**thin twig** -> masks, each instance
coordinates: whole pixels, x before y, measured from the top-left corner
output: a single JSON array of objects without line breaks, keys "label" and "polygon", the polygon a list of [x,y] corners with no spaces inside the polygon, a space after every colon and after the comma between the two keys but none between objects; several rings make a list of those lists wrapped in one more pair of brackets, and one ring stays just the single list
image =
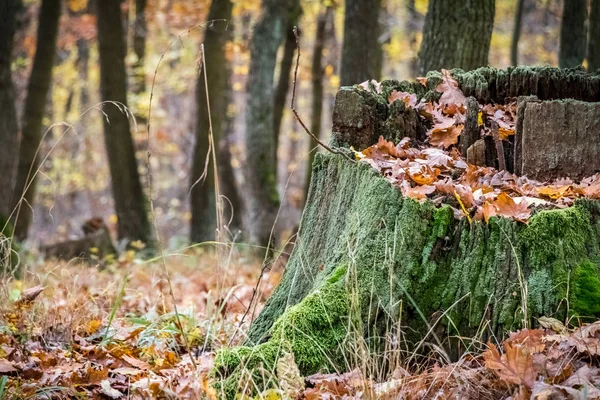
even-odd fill
[{"label": "thin twig", "polygon": [[337,150],[333,149],[327,145],[312,133],[304,123],[300,117],[295,107],[296,88],[297,78],[297,74],[299,66],[300,52],[300,46],[298,29],[294,25],[293,32],[296,40],[297,52],[296,64],[294,73],[291,104],[290,107],[296,118],[299,123],[307,134],[317,143],[331,153],[341,155],[347,159],[354,162],[354,160],[346,154]]}]

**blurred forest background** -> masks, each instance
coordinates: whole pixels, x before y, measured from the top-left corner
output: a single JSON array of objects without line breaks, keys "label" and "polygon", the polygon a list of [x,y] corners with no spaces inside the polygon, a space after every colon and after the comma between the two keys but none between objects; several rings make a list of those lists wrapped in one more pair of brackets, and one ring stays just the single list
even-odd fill
[{"label": "blurred forest background", "polygon": [[[82,223],[93,217],[102,217],[115,237],[148,240],[150,218],[121,216],[122,222],[131,217],[134,228],[119,225],[114,201],[121,202],[121,210],[133,205],[122,202],[145,202],[142,192],[153,197],[157,223],[166,246],[172,248],[194,241],[209,240],[214,234],[214,212],[213,173],[210,168],[205,181],[200,181],[208,149],[206,98],[200,46],[204,41],[212,121],[215,132],[221,194],[226,196],[223,219],[230,220],[228,236],[265,245],[264,228],[245,230],[250,224],[272,225],[273,210],[260,214],[262,207],[281,207],[274,234],[281,245],[295,233],[305,199],[311,151],[315,147],[289,110],[296,43],[291,27],[298,25],[301,36],[301,53],[297,84],[297,110],[312,131],[328,142],[334,96],[340,86],[361,82],[343,81],[340,68],[344,38],[344,16],[346,4],[340,0],[298,0],[291,2],[284,19],[269,14],[277,7],[277,0],[186,0],[67,0],[23,0],[17,12],[10,68],[14,90],[14,102],[22,139],[28,134],[41,141],[37,158],[42,161],[35,196],[31,193],[22,204],[19,219],[32,215],[30,227],[17,227],[16,236],[35,245],[56,242],[79,236]],[[564,5],[562,0],[496,0],[489,64],[500,69],[516,63],[524,65],[558,65],[561,20]],[[420,75],[417,57],[429,1],[425,0],[382,0],[375,26],[353,25],[348,32],[358,35],[376,35],[376,52],[381,52],[378,79],[411,79]],[[107,98],[126,103],[137,121],[137,126],[130,117],[132,138],[139,175],[129,173],[132,160],[127,160],[127,143],[103,137],[103,114],[98,104]],[[247,146],[246,135],[260,135],[263,126],[248,123],[246,112],[261,112],[262,103],[256,100],[266,92],[273,100],[275,141],[252,140]],[[252,177],[267,169],[263,155],[275,149],[277,166],[276,192],[257,195]],[[115,71],[124,52],[127,92],[101,87],[102,71]],[[276,53],[274,72],[269,78],[252,69],[251,54],[254,45],[266,53]],[[270,38],[267,44],[251,43],[254,26],[264,13],[266,21],[255,34]],[[17,143],[0,145],[0,158],[6,160],[19,152]],[[123,122],[115,107],[104,106],[113,128]],[[114,151],[113,175],[120,178],[111,186],[111,168],[106,149]],[[147,152],[151,152],[152,194],[147,177]],[[21,159],[35,156],[36,148],[20,148]],[[281,20],[285,26],[278,41],[276,30]],[[27,126],[37,115],[42,127]],[[7,48],[2,47],[0,53],[5,63]],[[47,97],[32,95],[43,92],[47,85]],[[515,26],[515,18],[520,12],[521,24]],[[3,185],[9,174],[3,169]],[[123,29],[113,29],[116,20]],[[5,8],[12,0],[2,0]],[[103,46],[107,55],[101,60]],[[55,45],[53,35],[58,25]]]}]

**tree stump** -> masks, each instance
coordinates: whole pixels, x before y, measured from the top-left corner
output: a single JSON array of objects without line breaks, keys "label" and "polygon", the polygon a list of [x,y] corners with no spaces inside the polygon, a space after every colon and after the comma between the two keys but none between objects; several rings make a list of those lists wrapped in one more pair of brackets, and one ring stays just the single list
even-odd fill
[{"label": "tree stump", "polygon": [[[455,219],[451,208],[406,198],[368,164],[352,162],[338,155],[318,154],[314,161],[309,195],[302,218],[296,244],[280,284],[250,328],[245,346],[223,350],[218,353],[213,374],[226,396],[232,398],[249,379],[259,383],[258,389],[279,383],[275,365],[281,356],[291,352],[303,376],[320,371],[346,371],[362,365],[365,357],[381,368],[389,367],[386,351],[400,349],[414,355],[430,343],[451,359],[473,344],[484,342],[490,337],[502,337],[509,331],[536,324],[536,317],[547,316],[561,319],[568,316],[593,317],[600,315],[600,202],[580,199],[567,209],[537,211],[527,224],[493,216],[488,223]],[[563,71],[545,68],[498,70],[485,68],[468,73],[453,70],[465,93],[482,102],[510,95],[535,95],[542,99],[558,98],[565,93],[584,100],[598,100],[598,76],[584,75],[578,70]],[[423,128],[405,106],[394,109],[368,92],[357,88],[343,88],[336,98],[332,144],[361,150],[374,143],[380,134],[393,141],[406,136],[418,137]],[[427,85],[393,81],[382,82],[380,98],[386,99],[393,88],[408,90],[422,98],[432,98],[436,75],[430,72]],[[557,92],[546,90],[550,83]]]}]

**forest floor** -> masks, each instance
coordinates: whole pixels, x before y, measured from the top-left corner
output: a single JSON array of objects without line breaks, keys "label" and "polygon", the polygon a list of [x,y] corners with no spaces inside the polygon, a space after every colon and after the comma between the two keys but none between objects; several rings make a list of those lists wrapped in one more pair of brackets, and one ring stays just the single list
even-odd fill
[{"label": "forest floor", "polygon": [[[225,268],[218,269],[217,257],[210,251],[167,257],[168,280],[163,263],[157,262],[143,264],[127,254],[118,262],[104,269],[64,262],[38,262],[27,270],[22,280],[6,281],[3,286],[0,334],[0,399],[102,398],[106,399],[175,398],[221,398],[213,387],[210,375],[217,349],[241,343],[251,315],[245,316],[261,272],[260,264],[238,255],[229,260]],[[338,374],[317,374],[310,377],[300,377],[293,360],[285,357],[277,364],[277,374],[283,376],[280,387],[255,398],[281,399],[404,398],[416,399],[437,398],[600,398],[600,322],[577,329],[566,329],[560,321],[549,318],[540,322],[547,328],[526,330],[513,333],[502,343],[482,345],[478,353],[467,354],[453,364],[434,355],[420,366],[401,364],[383,379],[375,379],[376,373],[366,368]],[[282,267],[263,274],[257,312],[279,280]],[[176,302],[179,320],[174,311],[173,298]]]}]

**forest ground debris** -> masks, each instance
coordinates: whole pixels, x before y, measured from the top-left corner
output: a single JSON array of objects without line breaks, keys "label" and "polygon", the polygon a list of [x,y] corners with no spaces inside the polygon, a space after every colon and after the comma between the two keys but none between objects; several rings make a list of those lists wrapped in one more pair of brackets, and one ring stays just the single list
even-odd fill
[{"label": "forest ground debris", "polygon": [[371,165],[395,186],[399,187],[403,195],[420,201],[431,200],[437,205],[448,204],[453,207],[456,218],[466,217],[487,222],[491,217],[502,216],[523,222],[527,222],[534,208],[550,209],[555,208],[563,208],[573,205],[575,200],[579,198],[600,199],[600,173],[586,178],[577,183],[568,178],[563,178],[548,182],[541,182],[489,167],[482,167],[469,164],[461,157],[457,149],[453,147],[448,151],[439,148],[426,146],[412,147],[409,137],[395,144],[380,137],[378,143],[356,154],[356,158]]}]

